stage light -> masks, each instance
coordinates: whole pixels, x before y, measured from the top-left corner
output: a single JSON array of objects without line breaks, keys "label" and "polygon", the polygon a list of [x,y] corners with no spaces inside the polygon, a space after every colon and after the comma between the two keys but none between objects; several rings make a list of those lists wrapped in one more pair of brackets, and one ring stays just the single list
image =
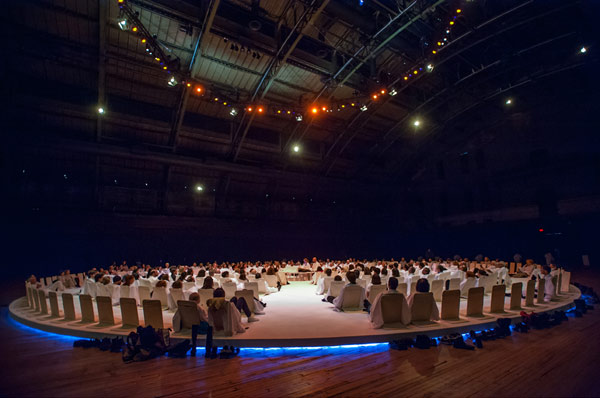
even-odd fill
[{"label": "stage light", "polygon": [[355,103],[351,103],[351,106],[354,107],[355,105]]},{"label": "stage light", "polygon": [[219,99],[220,98],[216,97],[214,99],[215,102],[219,101]]},{"label": "stage light", "polygon": [[439,40],[437,43],[438,46],[441,46],[442,44]]},{"label": "stage light", "polygon": [[97,110],[100,115],[103,115],[105,113],[105,109],[102,107],[98,107]]},{"label": "stage light", "polygon": [[146,43],[147,40],[144,38],[140,41],[143,43]]},{"label": "stage light", "polygon": [[167,70],[167,66],[164,66],[163,69],[166,70]]},{"label": "stage light", "polygon": [[296,121],[301,122],[303,120],[303,116],[301,115],[296,115]]},{"label": "stage light", "polygon": [[345,108],[345,104],[343,104],[342,103],[341,108]]},{"label": "stage light", "polygon": [[446,29],[446,33],[449,34],[450,32],[449,28],[447,31]]},{"label": "stage light", "polygon": [[454,21],[450,21],[449,25],[450,23],[450,25],[454,25]]},{"label": "stage light", "polygon": [[174,76],[170,76],[172,77],[169,79],[167,84],[172,87],[176,86],[178,83]]},{"label": "stage light", "polygon": [[437,51],[435,50],[432,51],[433,54],[437,54]]},{"label": "stage light", "polygon": [[125,0],[118,0],[119,5],[120,4],[123,4]]},{"label": "stage light", "polygon": [[227,104],[227,102],[223,102],[223,105],[226,106]]},{"label": "stage light", "polygon": [[189,83],[186,83],[187,88],[188,87],[191,87],[191,83],[187,82]]},{"label": "stage light", "polygon": [[195,90],[197,93],[201,93],[203,90],[201,86],[196,86]]},{"label": "stage light", "polygon": [[426,67],[426,68],[428,72],[432,72],[434,69],[434,68],[433,64],[428,64]]},{"label": "stage light", "polygon": [[258,107],[257,110],[260,114],[261,113],[264,111],[263,107]]},{"label": "stage light", "polygon": [[387,93],[386,89],[381,89],[380,91],[381,95],[385,95]]},{"label": "stage light", "polygon": [[416,75],[419,73],[417,72],[419,71],[415,70],[412,72]]},{"label": "stage light", "polygon": [[364,112],[364,111],[368,110],[368,107],[366,105],[362,105],[364,106],[360,107],[360,110]]},{"label": "stage light", "polygon": [[373,100],[377,100],[378,96],[377,94],[373,94],[372,96]]},{"label": "stage light", "polygon": [[456,12],[457,14],[462,12],[462,10],[461,9],[457,9]]},{"label": "stage light", "polygon": [[318,109],[317,107],[313,107],[312,109],[311,107],[311,111],[313,114],[317,114],[318,113]]},{"label": "stage light", "polygon": [[138,30],[138,29],[135,25],[132,29],[133,32],[137,32]]},{"label": "stage light", "polygon": [[127,30],[128,26],[127,20],[124,18],[123,18],[119,20],[118,23],[119,28],[124,31]]},{"label": "stage light", "polygon": [[539,228],[539,232],[544,232],[544,229],[543,228]]},{"label": "stage light", "polygon": [[160,58],[159,57],[155,57],[155,60],[159,62],[160,62]]},{"label": "stage light", "polygon": [[582,54],[587,52],[587,48],[585,47],[580,47],[582,48],[578,51],[581,53],[582,53]]},{"label": "stage light", "polygon": [[118,180],[116,179],[114,179],[114,184],[117,185],[118,184]]},{"label": "stage light", "polygon": [[414,121],[413,124],[415,127],[419,127],[421,123],[420,120],[419,121],[418,119]]},{"label": "stage light", "polygon": [[252,112],[253,108],[252,107],[248,107],[247,110],[247,112]]},{"label": "stage light", "polygon": [[389,93],[390,96],[393,96],[397,95],[397,91],[394,89],[392,89]]},{"label": "stage light", "polygon": [[290,114],[291,114],[291,111],[289,110],[285,113]]},{"label": "stage light", "polygon": [[280,114],[281,112],[281,110],[277,110],[277,113]]},{"label": "stage light", "polygon": [[65,180],[68,179],[67,174],[63,174],[63,177]]},{"label": "stage light", "polygon": [[235,108],[232,108],[229,113],[232,116],[236,116],[238,112]]},{"label": "stage light", "polygon": [[408,76],[404,76],[404,79],[405,81],[408,80]]},{"label": "stage light", "polygon": [[298,145],[294,145],[293,147],[293,151],[296,153],[298,153],[300,150],[300,146]]},{"label": "stage light", "polygon": [[327,107],[323,106],[322,109],[322,111],[327,111]]},{"label": "stage light", "polygon": [[147,187],[150,185],[146,182],[145,185]]},{"label": "stage light", "polygon": [[198,192],[202,192],[204,189],[202,185],[197,185],[196,187],[196,191]]},{"label": "stage light", "polygon": [[512,98],[511,100],[510,98],[506,100],[505,103],[507,105],[511,105],[512,103]]}]

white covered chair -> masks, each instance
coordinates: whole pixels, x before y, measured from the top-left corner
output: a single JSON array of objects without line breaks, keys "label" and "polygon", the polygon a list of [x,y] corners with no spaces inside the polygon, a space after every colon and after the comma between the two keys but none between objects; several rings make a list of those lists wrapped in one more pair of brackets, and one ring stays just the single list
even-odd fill
[{"label": "white covered chair", "polygon": [[244,288],[252,291],[253,293],[254,298],[259,299],[259,292],[258,283],[256,282],[250,282],[246,281],[244,284]]},{"label": "white covered chair", "polygon": [[277,275],[269,275],[265,274],[264,277],[269,287],[273,288],[277,288],[277,284],[278,280]]},{"label": "white covered chair", "polygon": [[430,290],[433,294],[435,301],[440,302],[442,301],[442,294],[445,281],[440,279],[436,279],[438,280],[433,280],[430,285]]},{"label": "white covered chair", "polygon": [[224,283],[223,283],[222,287],[225,292],[225,298],[229,300],[230,299],[235,296],[235,293],[237,289],[237,287],[236,283],[232,282],[226,282]]},{"label": "white covered chair", "polygon": [[171,288],[168,295],[169,309],[169,310],[174,311],[173,312],[177,310],[177,302],[180,301],[185,301],[183,289],[179,288]]},{"label": "white covered chair", "polygon": [[369,290],[369,294],[367,299],[368,299],[370,303],[373,303],[376,297],[381,293],[386,291],[387,289],[386,285],[382,284],[380,285],[372,285]]},{"label": "white covered chair", "polygon": [[344,288],[343,301],[341,304],[342,311],[360,311],[363,307],[363,303],[361,299],[364,297],[364,290],[361,286],[355,285],[348,285]]},{"label": "white covered chair", "polygon": [[168,300],[167,291],[165,287],[155,287],[152,294],[152,299],[155,300],[159,300],[163,309],[167,309],[168,307]]},{"label": "white covered chair", "polygon": [[342,288],[345,286],[345,282],[341,281],[332,281],[330,285],[329,289],[327,293],[327,296],[337,297],[340,293]]},{"label": "white covered chair", "polygon": [[138,295],[137,300],[138,298],[138,305],[140,305],[141,306],[144,300],[150,300],[151,298],[151,288],[147,286],[138,286],[137,289]]},{"label": "white covered chair", "polygon": [[200,304],[203,308],[207,309],[207,300],[212,299],[214,294],[214,290],[212,289],[199,289],[197,293],[199,294],[200,300]]}]

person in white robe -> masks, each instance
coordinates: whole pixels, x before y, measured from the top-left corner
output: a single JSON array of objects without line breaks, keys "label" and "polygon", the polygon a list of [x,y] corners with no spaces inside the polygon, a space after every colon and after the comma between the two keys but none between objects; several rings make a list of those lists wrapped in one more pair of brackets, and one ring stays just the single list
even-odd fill
[{"label": "person in white robe", "polygon": [[[425,279],[418,279],[416,287],[416,291],[409,296],[407,302],[409,309],[412,314],[412,308],[414,301],[416,295],[427,293],[429,292],[429,282]],[[440,319],[439,314],[439,310],[436,303],[432,297],[431,304],[431,310],[430,321],[437,321]]]},{"label": "person in white robe", "polygon": [[[544,301],[547,302],[551,301],[555,296],[555,288],[554,284],[552,280],[553,276],[551,274],[551,268],[548,266],[543,266],[541,273],[545,281],[544,292],[543,291],[544,297]],[[538,294],[542,294],[539,291]]]},{"label": "person in white robe", "polygon": [[[374,329],[382,328],[384,324],[381,300],[384,295],[396,295],[401,294],[396,290],[398,286],[398,281],[395,277],[391,277],[388,282],[388,290],[379,294],[374,300],[370,310],[369,319]],[[406,298],[404,296],[401,304],[402,308],[401,323],[407,325],[410,323],[411,315]]]},{"label": "person in white robe", "polygon": [[[346,278],[349,283],[342,288],[338,296],[334,298],[331,296],[327,297],[327,301],[332,302],[336,310],[342,311],[342,307],[344,300],[344,295],[345,291],[348,286],[356,286],[356,273],[352,271],[346,273]],[[360,303],[363,303],[365,299],[365,289],[360,286],[361,292]]]}]

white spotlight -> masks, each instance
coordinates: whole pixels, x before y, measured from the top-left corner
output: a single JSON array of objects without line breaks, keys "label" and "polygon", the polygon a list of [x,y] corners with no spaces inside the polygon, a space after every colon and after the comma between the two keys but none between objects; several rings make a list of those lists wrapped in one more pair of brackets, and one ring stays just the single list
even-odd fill
[{"label": "white spotlight", "polygon": [[232,116],[236,116],[238,112],[235,108],[232,108],[229,113]]},{"label": "white spotlight", "polygon": [[513,104],[512,103],[512,98],[511,100],[510,98],[506,100],[505,103],[507,105]]},{"label": "white spotlight", "polygon": [[169,79],[167,84],[172,87],[176,86],[178,83],[174,76],[171,76],[170,79]]},{"label": "white spotlight", "polygon": [[196,187],[196,191],[201,192],[202,192],[204,188],[203,187],[202,185],[197,185]]},{"label": "white spotlight", "polygon": [[582,53],[582,54],[587,52],[587,48],[585,47],[580,47],[582,48],[578,51],[581,53]]},{"label": "white spotlight", "polygon": [[420,120],[419,121],[418,119],[414,121],[413,124],[415,127],[419,127],[421,123]]},{"label": "white spotlight", "polygon": [[390,90],[389,94],[390,96],[394,96],[397,95],[397,92],[394,88]]},{"label": "white spotlight", "polygon": [[119,28],[124,31],[128,29],[128,24],[126,19],[124,18],[123,18],[119,20],[118,23]]},{"label": "white spotlight", "polygon": [[293,147],[293,151],[297,153],[301,150],[300,149],[299,145],[294,145]]},{"label": "white spotlight", "polygon": [[364,112],[364,111],[368,110],[368,107],[365,105],[364,105],[360,107],[360,110]]},{"label": "white spotlight", "polygon": [[426,68],[428,72],[432,72],[434,69],[434,65],[432,64],[428,64],[426,67]]},{"label": "white spotlight", "polygon": [[295,119],[297,120],[295,121],[301,122],[303,120],[303,116],[301,115],[296,115]]},{"label": "white spotlight", "polygon": [[103,107],[98,107],[97,109],[98,113],[102,115],[103,113],[104,115],[105,111]]}]

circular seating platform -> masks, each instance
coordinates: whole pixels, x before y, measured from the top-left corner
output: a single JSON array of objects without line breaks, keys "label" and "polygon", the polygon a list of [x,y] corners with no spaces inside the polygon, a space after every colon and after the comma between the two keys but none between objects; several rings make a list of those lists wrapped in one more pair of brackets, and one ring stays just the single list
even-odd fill
[{"label": "circular seating platform", "polygon": [[[483,316],[466,317],[466,300],[460,299],[460,318],[456,320],[448,320],[396,328],[373,329],[365,312],[337,312],[330,303],[321,302],[322,296],[315,295],[315,286],[305,282],[293,282],[282,288],[280,292],[262,297],[263,301],[267,303],[266,314],[258,316],[259,321],[246,324],[246,316],[242,321],[248,328],[246,332],[230,337],[214,336],[214,345],[230,344],[240,347],[279,347],[318,346],[379,343],[405,338],[413,338],[419,334],[437,337],[453,333],[463,333],[487,329],[494,327],[498,318],[510,318],[515,322],[520,321],[520,310],[507,310],[503,313],[489,314],[490,296],[485,295]],[[66,321],[62,318],[62,304],[59,291],[58,297],[61,317],[53,317],[30,308],[26,297],[19,298],[10,304],[9,311],[12,318],[28,326],[48,332],[85,338],[115,337],[127,335],[134,328],[126,328],[121,325],[121,314],[119,305],[113,307],[115,325],[106,326],[95,323],[82,323],[78,320],[74,321]],[[538,313],[559,310],[565,310],[573,307],[573,301],[581,296],[580,291],[571,284],[568,292],[561,293],[555,301],[522,308],[528,312],[534,311]],[[163,311],[164,327],[171,327],[173,312]],[[170,335],[175,339],[191,337],[188,330]],[[78,295],[74,295],[76,319],[80,319]],[[143,324],[142,308],[138,309],[140,322]],[[199,334],[199,345],[203,340],[203,336]]]}]

